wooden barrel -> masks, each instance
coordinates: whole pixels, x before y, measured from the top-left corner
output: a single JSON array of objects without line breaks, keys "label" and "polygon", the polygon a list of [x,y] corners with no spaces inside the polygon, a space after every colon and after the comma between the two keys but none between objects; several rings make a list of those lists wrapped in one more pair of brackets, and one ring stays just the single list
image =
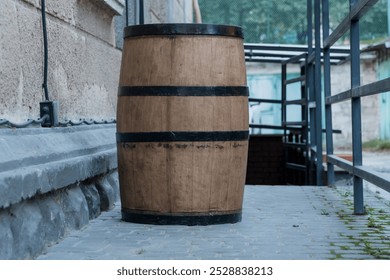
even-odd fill
[{"label": "wooden barrel", "polygon": [[241,220],[243,195],[246,171],[248,143],[248,90],[246,86],[246,73],[242,31],[239,27],[198,24],[153,24],[126,27],[118,94],[117,115],[117,139],[118,161],[122,214],[122,219],[129,222],[159,224],[204,225],[222,223],[234,223]]}]

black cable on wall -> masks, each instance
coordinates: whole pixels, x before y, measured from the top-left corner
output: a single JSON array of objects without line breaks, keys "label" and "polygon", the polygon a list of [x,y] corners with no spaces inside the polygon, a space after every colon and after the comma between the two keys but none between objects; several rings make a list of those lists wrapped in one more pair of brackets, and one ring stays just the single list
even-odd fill
[{"label": "black cable on wall", "polygon": [[47,86],[48,74],[48,47],[47,30],[46,19],[45,4],[45,0],[41,0],[42,23],[44,52],[44,61],[43,78],[43,82],[42,87],[44,91],[45,99],[47,101],[49,101],[48,84]]},{"label": "black cable on wall", "polygon": [[[58,101],[50,101],[48,87],[48,43],[47,28],[46,17],[45,0],[41,0],[42,27],[43,37],[43,49],[44,53],[43,64],[43,81],[42,86],[44,93],[44,101],[40,102],[40,113],[41,117],[37,119],[28,119],[25,121],[20,123],[16,123],[9,120],[0,118],[0,128],[4,127],[17,128],[24,128],[35,125],[41,125],[42,127],[67,126],[89,125],[98,124],[96,125],[105,124],[112,124],[116,123],[116,119],[105,120],[81,119],[77,121],[67,120],[60,122],[58,120]],[[127,10],[126,8],[127,22],[128,20]],[[128,4],[128,0],[126,0],[126,4]]]}]

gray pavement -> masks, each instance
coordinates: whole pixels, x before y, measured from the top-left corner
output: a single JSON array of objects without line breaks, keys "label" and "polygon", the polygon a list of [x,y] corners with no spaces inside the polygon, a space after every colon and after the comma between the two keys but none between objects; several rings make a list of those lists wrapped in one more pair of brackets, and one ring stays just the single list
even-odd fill
[{"label": "gray pavement", "polygon": [[316,259],[390,259],[390,202],[372,189],[365,187],[365,202],[368,214],[363,216],[353,215],[352,185],[332,188],[326,187],[298,186],[246,186],[245,191],[242,223],[205,226],[164,226],[136,224],[121,221],[119,204],[113,210],[104,213],[82,230],[73,232],[57,244],[47,249],[45,253],[37,258],[41,260],[55,259],[60,260],[68,259],[83,260],[87,259],[98,260],[136,259],[141,260],[172,259],[249,259],[286,260],[297,259],[301,260]]}]

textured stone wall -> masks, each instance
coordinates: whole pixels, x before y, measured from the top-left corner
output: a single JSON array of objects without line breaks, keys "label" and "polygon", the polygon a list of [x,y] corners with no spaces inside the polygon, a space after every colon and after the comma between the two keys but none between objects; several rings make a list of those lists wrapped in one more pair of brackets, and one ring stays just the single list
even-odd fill
[{"label": "textured stone wall", "polygon": [[192,0],[144,0],[145,10],[145,23],[184,23],[193,21],[192,8]]},{"label": "textured stone wall", "polygon": [[[334,134],[333,138],[335,149],[352,149],[352,126],[351,105],[351,101],[345,101],[343,102],[332,105],[333,121],[333,128],[342,130],[342,134]],[[372,96],[364,97],[361,99],[362,109],[362,138],[363,142],[379,138],[380,130],[380,95],[374,95]],[[332,67],[332,95],[342,92],[346,90],[350,89],[350,63],[346,63],[342,65]],[[361,64],[361,85],[367,84],[376,81],[377,77],[377,69],[376,62],[372,60],[363,60]]]},{"label": "textured stone wall", "polygon": [[[59,101],[59,119],[100,118],[115,118],[117,85],[119,76],[121,53],[115,46],[115,39],[114,16],[118,14],[124,0],[107,1],[103,0],[94,1],[90,0],[72,0],[66,1],[54,0],[46,2],[48,42],[49,53],[48,84],[50,99]],[[42,19],[39,0],[2,0],[0,14],[0,72],[0,117],[16,122],[31,118],[36,119],[39,115],[39,104],[43,96],[42,86],[43,78],[43,50]],[[108,5],[109,1],[118,5]]]}]

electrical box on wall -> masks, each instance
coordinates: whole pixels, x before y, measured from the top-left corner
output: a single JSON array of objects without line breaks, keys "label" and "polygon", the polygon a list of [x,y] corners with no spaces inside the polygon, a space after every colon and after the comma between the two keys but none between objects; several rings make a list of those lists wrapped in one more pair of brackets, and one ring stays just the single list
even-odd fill
[{"label": "electrical box on wall", "polygon": [[[44,102],[40,102],[40,117],[43,118],[45,117],[45,119],[40,126],[45,127],[53,127],[58,126],[58,102],[56,101],[42,101]],[[47,117],[44,116],[47,115]]]}]

